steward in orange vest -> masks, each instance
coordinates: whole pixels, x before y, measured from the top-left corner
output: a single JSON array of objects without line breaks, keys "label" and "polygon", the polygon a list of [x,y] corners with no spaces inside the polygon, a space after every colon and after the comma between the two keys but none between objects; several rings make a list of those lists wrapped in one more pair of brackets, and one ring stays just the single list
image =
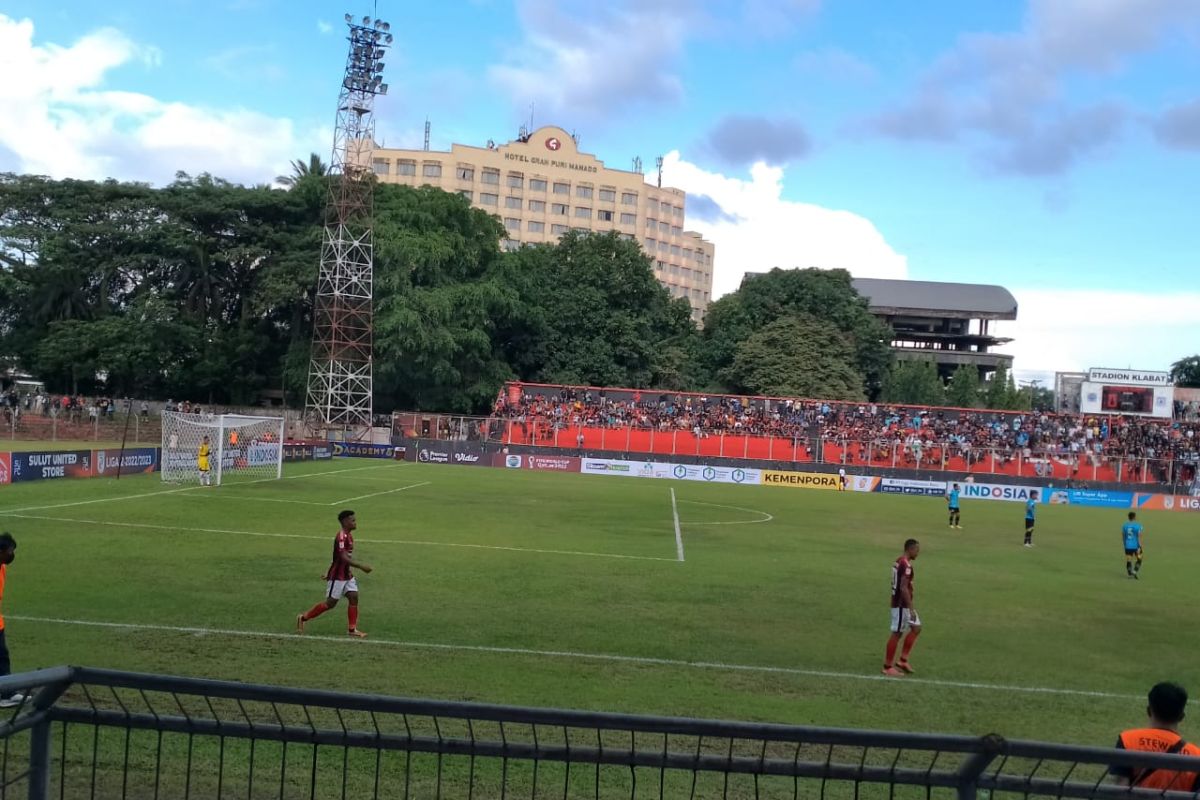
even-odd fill
[{"label": "steward in orange vest", "polygon": [[[1183,719],[1188,697],[1186,690],[1174,683],[1164,682],[1155,685],[1149,693],[1147,712],[1149,719],[1149,727],[1127,730],[1121,733],[1115,746],[1119,749],[1165,753],[1175,753],[1187,756],[1200,756],[1200,748],[1186,741],[1176,729]],[[1128,767],[1114,767],[1110,771],[1122,784],[1141,788],[1190,792],[1200,790],[1200,773],[1160,769],[1139,769]]]}]

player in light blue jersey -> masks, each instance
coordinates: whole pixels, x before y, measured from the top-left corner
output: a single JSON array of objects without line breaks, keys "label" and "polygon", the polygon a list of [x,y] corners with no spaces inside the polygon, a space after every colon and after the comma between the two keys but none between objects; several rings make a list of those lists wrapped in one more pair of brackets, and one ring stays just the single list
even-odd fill
[{"label": "player in light blue jersey", "polygon": [[946,496],[948,504],[949,520],[949,527],[957,529],[961,529],[960,520],[960,501],[959,503],[960,492],[959,485],[955,482]]},{"label": "player in light blue jersey", "polygon": [[1143,558],[1143,553],[1140,540],[1143,529],[1141,524],[1136,521],[1136,513],[1131,511],[1128,515],[1128,520],[1122,527],[1122,534],[1128,578],[1138,579]]},{"label": "player in light blue jersey", "polygon": [[1025,505],[1025,524],[1024,547],[1033,547],[1032,539],[1035,523],[1035,518],[1038,495],[1037,491],[1031,491]]}]

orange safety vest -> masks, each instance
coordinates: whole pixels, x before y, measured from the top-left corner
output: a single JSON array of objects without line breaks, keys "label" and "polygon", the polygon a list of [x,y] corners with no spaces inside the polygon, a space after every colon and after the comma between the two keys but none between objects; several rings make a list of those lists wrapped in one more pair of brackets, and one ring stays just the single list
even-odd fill
[{"label": "orange safety vest", "polygon": [[[1175,753],[1187,756],[1200,756],[1200,748],[1188,742],[1175,732],[1154,728],[1129,729],[1121,733],[1119,740],[1124,749],[1133,751]],[[1172,790],[1189,792],[1200,786],[1200,774],[1192,772],[1184,772],[1162,769],[1135,770],[1132,779],[1132,786],[1140,788]]]}]

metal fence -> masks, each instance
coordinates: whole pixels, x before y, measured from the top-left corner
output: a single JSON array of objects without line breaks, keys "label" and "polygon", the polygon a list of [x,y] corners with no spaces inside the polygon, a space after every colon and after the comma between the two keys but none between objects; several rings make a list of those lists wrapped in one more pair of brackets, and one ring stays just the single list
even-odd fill
[{"label": "metal fence", "polygon": [[1130,789],[1111,780],[1109,768],[1200,770],[1200,758],[980,737],[870,731],[529,708],[349,694],[79,668],[62,667],[0,679],[0,690],[21,689],[30,698],[0,719],[0,797],[57,798],[565,798],[818,798],[822,800],[913,800],[1032,797],[1179,800],[1200,797],[1192,792]]}]

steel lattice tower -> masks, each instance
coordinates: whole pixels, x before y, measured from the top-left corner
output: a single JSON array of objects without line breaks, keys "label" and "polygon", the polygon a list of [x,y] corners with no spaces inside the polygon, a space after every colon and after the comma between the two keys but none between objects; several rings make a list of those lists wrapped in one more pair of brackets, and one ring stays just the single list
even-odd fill
[{"label": "steel lattice tower", "polygon": [[330,187],[314,310],[313,336],[305,415],[311,425],[328,428],[367,428],[372,421],[373,361],[373,244],[372,240],[374,119],[373,110],[376,95],[386,95],[388,87],[382,81],[383,57],[393,38],[388,23],[365,16],[359,23],[347,13],[346,20],[349,30],[349,51],[339,96],[330,173]]}]

